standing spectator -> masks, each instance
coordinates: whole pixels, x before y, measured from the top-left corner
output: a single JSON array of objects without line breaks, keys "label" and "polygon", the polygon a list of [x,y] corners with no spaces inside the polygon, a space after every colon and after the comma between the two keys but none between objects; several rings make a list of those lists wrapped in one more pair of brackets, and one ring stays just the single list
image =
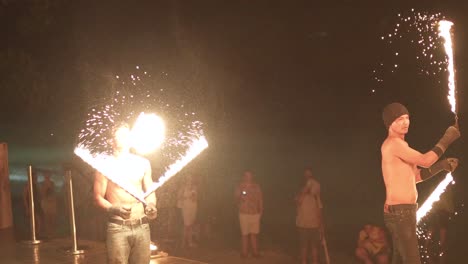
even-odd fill
[{"label": "standing spectator", "polygon": [[203,242],[207,242],[211,240],[211,221],[213,208],[215,204],[215,200],[210,200],[211,197],[210,194],[212,186],[208,184],[206,177],[197,174],[196,180],[197,178],[198,202],[198,211],[197,215],[198,231],[198,235],[193,235],[199,243]]},{"label": "standing spectator", "polygon": [[357,243],[356,256],[362,263],[367,264],[388,264],[390,255],[390,249],[386,233],[384,229],[380,227],[368,224],[360,231],[359,236]]},{"label": "standing spectator", "polygon": [[41,206],[43,211],[44,217],[44,222],[43,226],[45,235],[49,237],[55,235],[56,222],[57,214],[57,200],[55,194],[55,183],[51,180],[49,172],[44,172],[44,180],[41,185]]},{"label": "standing spectator", "polygon": [[[32,173],[32,178],[33,194],[35,221],[36,235],[40,234],[42,230],[42,226],[43,212],[40,201],[41,201],[39,189],[37,185],[37,174],[34,170]],[[24,188],[23,193],[23,201],[26,220],[27,218],[28,222],[31,216],[30,213],[31,207],[30,198],[31,194],[29,184],[29,178]]]},{"label": "standing spectator", "polygon": [[252,249],[253,257],[260,257],[258,249],[258,243],[257,239],[260,229],[260,220],[263,213],[263,194],[258,184],[253,181],[253,173],[250,171],[245,171],[241,182],[235,190],[235,197],[238,202],[240,226],[242,238],[241,243],[242,251],[241,256],[245,258],[248,256],[249,250],[249,240]]},{"label": "standing spectator", "polygon": [[178,197],[178,206],[181,210],[183,219],[184,227],[182,247],[188,246],[189,247],[195,247],[193,240],[193,227],[196,220],[197,211],[198,203],[198,187],[194,179],[193,175],[188,175],[185,182],[183,187],[179,190]]},{"label": "standing spectator", "polygon": [[318,263],[318,251],[321,239],[323,235],[323,225],[322,210],[323,206],[321,201],[320,192],[320,184],[313,176],[311,169],[307,168],[304,172],[304,184],[300,191],[296,197],[296,204],[297,208],[296,223],[298,230],[300,242],[300,252],[301,264],[307,264],[308,253],[311,253],[312,259],[312,263]]}]

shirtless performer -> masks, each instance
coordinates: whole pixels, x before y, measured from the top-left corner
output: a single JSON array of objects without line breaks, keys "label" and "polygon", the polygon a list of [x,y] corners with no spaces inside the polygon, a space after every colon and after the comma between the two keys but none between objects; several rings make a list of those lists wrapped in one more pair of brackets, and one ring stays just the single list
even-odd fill
[{"label": "shirtless performer", "polygon": [[416,229],[417,193],[416,184],[429,178],[442,171],[454,171],[458,164],[458,160],[453,158],[449,158],[438,161],[440,157],[453,142],[461,136],[458,127],[452,126],[447,129],[444,135],[435,146],[433,149],[423,154],[411,148],[405,140],[405,136],[408,132],[410,122],[408,110],[402,105],[398,103],[392,103],[385,107],[383,113],[383,120],[385,125],[388,130],[388,136],[383,143],[381,148],[382,158],[382,168],[383,176],[386,188],[386,199],[384,207],[384,221],[392,237],[393,243],[393,252],[392,263],[415,264],[421,264],[420,259]]},{"label": "shirtless performer", "polygon": [[[132,196],[124,190],[109,180],[99,172],[96,172],[94,187],[94,195],[97,205],[107,211],[109,218],[107,226],[107,233],[106,244],[108,256],[108,263],[125,263],[134,264],[149,263],[151,254],[150,249],[150,235],[149,220],[155,219],[157,215],[156,202],[156,196],[153,194],[146,198],[147,206],[145,207]],[[149,161],[139,156],[130,153],[129,148],[129,129],[126,125],[117,129],[114,140],[114,162],[116,173],[123,176],[123,181],[136,190],[142,193],[152,184],[151,169]]]}]

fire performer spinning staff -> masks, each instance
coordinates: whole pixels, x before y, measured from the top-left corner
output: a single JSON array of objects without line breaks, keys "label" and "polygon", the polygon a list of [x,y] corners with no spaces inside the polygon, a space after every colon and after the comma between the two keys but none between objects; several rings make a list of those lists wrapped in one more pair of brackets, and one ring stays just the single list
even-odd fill
[{"label": "fire performer spinning staff", "polygon": [[[107,233],[106,244],[108,256],[108,263],[124,263],[137,264],[150,262],[150,235],[149,220],[155,219],[157,215],[156,202],[156,197],[153,193],[146,198],[147,205],[145,206],[137,200],[125,190],[109,180],[99,172],[96,172],[94,187],[94,194],[97,205],[107,211],[109,215],[107,227]],[[114,138],[114,156],[111,160],[113,168],[121,181],[126,183],[136,191],[143,193],[153,183],[151,175],[151,167],[149,161],[142,157],[130,153],[129,140],[130,131],[128,126],[122,126],[117,129]]]},{"label": "fire performer spinning staff", "polygon": [[458,164],[458,160],[454,158],[449,158],[438,161],[440,157],[451,144],[461,136],[458,127],[454,126],[449,127],[443,136],[431,151],[423,154],[411,148],[405,140],[405,136],[408,132],[410,122],[408,110],[402,104],[396,103],[392,103],[385,107],[383,113],[383,120],[385,125],[388,130],[388,136],[383,143],[381,148],[382,158],[382,168],[383,176],[386,188],[386,199],[384,207],[384,219],[386,226],[391,234],[393,242],[393,252],[392,263],[417,264],[421,263],[420,259],[416,229],[417,193],[416,184],[429,178],[442,171],[454,171]]}]

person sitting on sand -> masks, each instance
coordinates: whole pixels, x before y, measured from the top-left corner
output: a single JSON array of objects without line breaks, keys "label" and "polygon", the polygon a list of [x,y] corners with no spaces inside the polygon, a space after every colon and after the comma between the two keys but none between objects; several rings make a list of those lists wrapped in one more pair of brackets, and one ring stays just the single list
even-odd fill
[{"label": "person sitting on sand", "polygon": [[361,263],[370,264],[385,264],[389,263],[390,249],[386,233],[384,229],[380,227],[368,224],[359,232],[359,237],[357,243],[357,248],[355,252],[356,256],[360,261]]}]

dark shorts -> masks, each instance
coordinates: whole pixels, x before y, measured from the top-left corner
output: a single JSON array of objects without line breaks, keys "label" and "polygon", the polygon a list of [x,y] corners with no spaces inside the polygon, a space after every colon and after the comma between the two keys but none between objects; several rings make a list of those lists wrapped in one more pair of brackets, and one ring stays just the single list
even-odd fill
[{"label": "dark shorts", "polygon": [[304,228],[298,227],[298,229],[300,244],[306,246],[310,244],[314,245],[318,245],[320,242],[320,233],[319,228]]}]

